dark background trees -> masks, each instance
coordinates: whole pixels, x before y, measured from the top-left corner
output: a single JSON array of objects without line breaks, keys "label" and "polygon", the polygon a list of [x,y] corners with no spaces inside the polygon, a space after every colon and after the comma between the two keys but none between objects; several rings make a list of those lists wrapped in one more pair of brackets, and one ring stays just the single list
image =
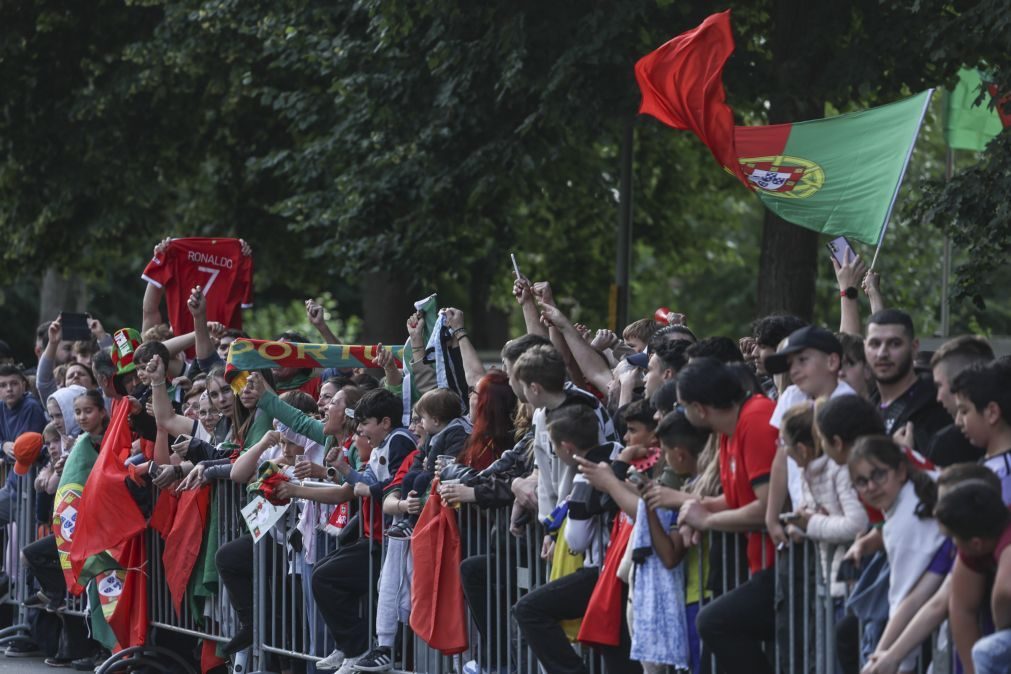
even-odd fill
[{"label": "dark background trees", "polygon": [[[351,334],[364,316],[364,340],[399,338],[410,301],[433,291],[469,311],[478,343],[495,344],[505,333],[510,311],[508,252],[516,252],[526,273],[552,280],[557,294],[582,321],[605,324],[615,253],[621,131],[639,103],[631,68],[638,57],[724,6],[661,0],[469,3],[452,0],[269,1],[23,0],[0,4],[0,276],[5,337],[26,355],[35,322],[69,303],[89,307],[110,326],[139,323],[142,268],[154,243],[164,235],[242,235],[256,250],[257,305],[256,326],[266,331],[297,319],[290,302],[325,293]],[[739,332],[758,313],[780,308],[834,322],[831,275],[817,235],[774,218],[718,168],[695,138],[644,118],[635,121],[633,315],[645,315],[659,304],[679,307],[702,331]],[[800,3],[771,0],[732,3],[737,49],[724,75],[730,103],[743,124],[792,121],[880,104],[952,79],[961,64],[1002,66],[1011,31],[1005,2],[900,2]],[[954,227],[956,246],[992,263],[982,276],[974,265],[960,266],[959,296],[985,298],[1009,244],[1007,133],[981,160],[960,158],[968,172],[947,186],[920,182],[941,175],[939,130],[933,117],[920,141],[903,202],[929,205],[910,216],[896,213],[881,262],[892,296],[917,303],[923,330],[936,327],[941,227]],[[959,326],[1006,330],[1002,303],[984,310],[967,302],[958,311]],[[64,289],[84,284],[84,297],[60,297]],[[49,270],[48,293],[39,307],[42,277]]]}]

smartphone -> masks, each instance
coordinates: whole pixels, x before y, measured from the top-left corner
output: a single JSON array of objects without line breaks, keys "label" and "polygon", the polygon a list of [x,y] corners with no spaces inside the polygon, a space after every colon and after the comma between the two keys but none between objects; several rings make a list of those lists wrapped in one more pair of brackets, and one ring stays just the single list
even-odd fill
[{"label": "smartphone", "polygon": [[62,340],[69,341],[87,341],[92,339],[92,334],[88,324],[88,314],[82,313],[60,312],[60,322],[62,330]]},{"label": "smartphone", "polygon": [[857,255],[855,251],[848,240],[845,236],[839,236],[826,244],[831,256],[841,265],[845,264],[848,251],[849,260],[851,261],[855,259]]},{"label": "smartphone", "polygon": [[515,276],[517,280],[521,277],[520,271],[518,265],[515,254],[511,253],[510,254]]}]

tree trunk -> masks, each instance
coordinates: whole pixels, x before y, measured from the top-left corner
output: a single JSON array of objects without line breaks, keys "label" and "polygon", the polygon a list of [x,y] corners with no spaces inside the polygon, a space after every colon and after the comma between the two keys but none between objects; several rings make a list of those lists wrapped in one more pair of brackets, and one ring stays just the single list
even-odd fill
[{"label": "tree trunk", "polygon": [[[818,89],[813,86],[818,76],[817,70],[822,60],[816,50],[827,49],[828,45],[811,43],[819,33],[818,21],[829,21],[820,3],[800,3],[777,0],[773,9],[773,30],[769,40],[773,57],[769,91],[775,93],[770,96],[769,123],[798,122],[823,116],[824,101],[811,99],[807,92]],[[816,280],[820,250],[818,233],[787,222],[766,210],[761,246],[758,288],[758,304],[760,315],[785,312],[810,320],[813,316]],[[840,10],[833,10],[832,20],[841,19]]]},{"label": "tree trunk", "polygon": [[51,267],[44,274],[40,290],[38,322],[51,321],[56,318],[61,311],[82,313],[87,310],[88,296],[86,285],[76,274],[66,277]]},{"label": "tree trunk", "polygon": [[364,274],[362,281],[363,328],[361,344],[373,344],[380,342],[387,344],[402,344],[407,340],[406,321],[413,309],[413,302],[417,299],[409,296],[409,283],[393,272],[377,271]]},{"label": "tree trunk", "polygon": [[758,288],[759,312],[762,316],[774,313],[789,313],[808,320],[812,319],[815,295],[815,281],[817,273],[818,233],[790,223],[767,210],[765,215],[761,248]]}]

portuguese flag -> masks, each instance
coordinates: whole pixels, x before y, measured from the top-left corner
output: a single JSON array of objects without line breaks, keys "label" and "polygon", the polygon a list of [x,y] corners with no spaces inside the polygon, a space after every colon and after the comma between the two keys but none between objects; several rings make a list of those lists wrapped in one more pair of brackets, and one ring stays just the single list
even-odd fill
[{"label": "portuguese flag", "polygon": [[[979,71],[975,69],[962,69],[959,73],[959,81],[954,90],[945,93],[944,118],[944,134],[947,145],[953,149],[969,150],[978,152],[983,151],[990,140],[1001,132],[1005,125],[999,113],[999,106],[990,107],[990,96],[985,96],[977,106],[976,102],[983,90],[984,83]],[[988,88],[989,94],[993,94],[994,90]]]},{"label": "portuguese flag", "polygon": [[641,113],[649,114],[674,128],[693,131],[710,149],[722,166],[756,193],[765,206],[789,222],[826,234],[843,235],[874,245],[879,243],[893,206],[931,95],[931,90],[886,106],[824,119],[788,124],[748,127],[734,126],[732,112],[723,100],[722,67],[733,50],[729,10],[708,17],[699,27],[676,37],[636,63],[636,77],[642,93]]}]

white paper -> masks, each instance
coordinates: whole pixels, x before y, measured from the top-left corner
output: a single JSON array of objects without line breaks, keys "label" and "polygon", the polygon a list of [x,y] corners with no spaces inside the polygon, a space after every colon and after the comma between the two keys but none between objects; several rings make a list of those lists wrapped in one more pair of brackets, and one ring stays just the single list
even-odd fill
[{"label": "white paper", "polygon": [[283,506],[275,506],[261,496],[257,496],[241,509],[242,516],[253,538],[254,543],[259,541],[281,518],[290,506],[291,502]]}]

